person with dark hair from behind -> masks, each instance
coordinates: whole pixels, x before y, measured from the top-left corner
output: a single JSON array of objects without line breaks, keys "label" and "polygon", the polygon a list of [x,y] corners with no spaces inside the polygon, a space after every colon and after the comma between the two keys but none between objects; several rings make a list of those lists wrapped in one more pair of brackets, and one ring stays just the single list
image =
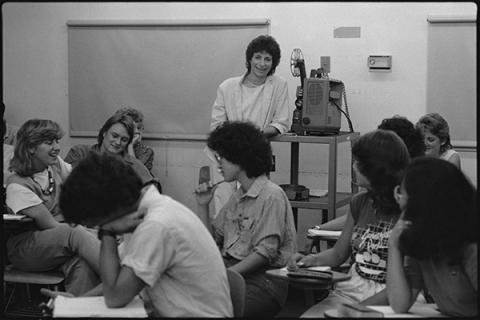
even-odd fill
[{"label": "person with dark hair from behind", "polygon": [[129,155],[133,156],[140,160],[151,173],[152,171],[154,157],[154,153],[153,149],[146,145],[142,141],[142,136],[144,128],[143,119],[144,121],[144,116],[142,112],[134,108],[129,107],[125,107],[116,111],[116,114],[124,114],[130,116],[133,120],[135,124],[134,130],[134,134],[132,142],[128,145],[127,150]]},{"label": "person with dark hair from behind", "polygon": [[91,152],[107,153],[118,156],[131,166],[139,176],[144,184],[150,182],[155,179],[141,161],[128,154],[127,147],[133,140],[135,124],[132,118],[129,116],[121,114],[115,114],[108,119],[101,128],[97,137],[97,144],[91,146],[89,145],[75,145],[69,150],[65,158],[65,161],[74,167]]},{"label": "person with dark hair from behind", "polygon": [[426,155],[440,158],[449,161],[461,169],[461,161],[459,153],[453,149],[450,138],[448,122],[438,113],[429,113],[420,118],[416,125],[422,132],[424,136],[426,148]]},{"label": "person with dark hair from behind", "polygon": [[377,129],[362,135],[354,141],[352,148],[353,168],[356,174],[358,185],[366,189],[354,195],[351,200],[346,222],[339,238],[333,247],[316,254],[303,255],[299,253],[294,255],[289,264],[289,269],[295,269],[299,267],[320,266],[338,267],[351,257],[352,263],[348,273],[351,277],[348,281],[338,282],[328,296],[305,312],[301,317],[322,317],[326,310],[338,308],[342,303],[353,304],[360,303],[364,305],[388,305],[386,286],[386,280],[388,249],[388,238],[391,230],[400,216],[400,209],[393,196],[393,188],[400,183],[404,171],[409,163],[410,159],[406,145],[397,134],[388,130]]},{"label": "person with dark hair from behind", "polygon": [[198,206],[197,214],[211,232],[221,251],[226,267],[237,271],[245,278],[246,288],[245,317],[272,317],[279,312],[285,302],[288,290],[288,282],[267,278],[265,273],[267,269],[284,267],[290,257],[296,250],[296,235],[291,205],[283,190],[266,177],[272,162],[270,142],[254,124],[246,122],[230,122],[226,121],[210,133],[207,140],[207,145],[215,153],[218,169],[227,182],[238,181],[241,187],[234,193],[212,222],[208,206],[213,196],[214,188],[211,181],[199,185],[195,190]]},{"label": "person with dark hair from behind", "polygon": [[6,242],[8,260],[17,268],[24,271],[39,272],[53,270],[60,270],[65,276],[65,287],[68,292],[76,295],[81,294],[97,286],[99,282],[99,265],[100,243],[93,232],[88,230],[82,226],[73,227],[66,223],[58,204],[60,186],[65,180],[71,170],[71,166],[59,157],[59,140],[62,136],[63,132],[58,124],[50,120],[38,119],[33,119],[25,122],[18,131],[14,154],[10,164],[13,174],[7,178],[6,205],[16,214],[23,214],[33,219],[35,225],[23,229],[10,236]]},{"label": "person with dark hair from behind", "polygon": [[[150,316],[161,317],[231,317],[233,312],[226,271],[217,248],[208,231],[197,216],[185,206],[167,196],[160,194],[154,186],[149,185],[144,187],[141,180],[132,168],[118,157],[105,153],[91,153],[79,163],[62,186],[60,200],[60,206],[65,213],[65,219],[72,223],[84,224],[90,227],[99,226],[98,236],[101,241],[100,264],[101,285],[84,295],[89,296],[103,294],[108,307],[120,307],[129,303],[139,292],[145,302]],[[117,247],[117,238],[123,234],[124,241]]]},{"label": "person with dark hair from behind", "polygon": [[394,131],[404,142],[407,147],[411,159],[426,155],[425,154],[426,148],[422,131],[418,128],[410,121],[406,118],[398,115],[388,118],[383,119],[381,123],[378,125],[378,129],[389,130]]},{"label": "person with dark hair from behind", "polygon": [[401,184],[395,188],[395,198],[403,212],[389,237],[389,250],[387,284],[389,303],[396,313],[407,313],[421,288],[425,287],[433,297],[438,308],[443,314],[453,317],[478,317],[478,284],[477,280],[478,266],[477,254],[478,246],[478,230],[477,193],[475,189],[459,168],[450,162],[430,157],[415,159],[407,169]]},{"label": "person with dark hair from behind", "polygon": [[[407,147],[411,159],[425,155],[426,148],[422,131],[406,118],[397,115],[390,118],[386,118],[378,125],[378,129],[389,130],[394,131],[404,142]],[[316,229],[321,230],[332,230],[336,231],[342,230],[344,224],[346,220],[346,214],[322,224],[316,226]]]}]

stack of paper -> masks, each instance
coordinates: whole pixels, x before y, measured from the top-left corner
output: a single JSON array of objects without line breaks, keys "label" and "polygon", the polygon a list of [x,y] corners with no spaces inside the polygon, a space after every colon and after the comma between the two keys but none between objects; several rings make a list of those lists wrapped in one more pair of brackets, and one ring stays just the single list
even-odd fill
[{"label": "stack of paper", "polygon": [[142,301],[138,295],[127,305],[121,308],[109,308],[107,307],[103,296],[89,297],[77,297],[73,298],[61,296],[57,296],[55,299],[53,313],[53,317],[98,317],[129,318],[144,318],[148,317]]}]

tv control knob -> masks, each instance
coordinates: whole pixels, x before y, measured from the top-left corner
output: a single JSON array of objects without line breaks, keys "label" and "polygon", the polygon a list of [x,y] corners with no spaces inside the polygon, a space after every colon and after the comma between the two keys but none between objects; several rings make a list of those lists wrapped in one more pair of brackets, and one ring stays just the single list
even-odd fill
[{"label": "tv control knob", "polygon": [[296,107],[301,109],[302,105],[303,105],[303,101],[300,99],[296,99],[295,103]]},{"label": "tv control knob", "polygon": [[310,124],[311,121],[309,117],[304,117],[302,120],[302,122],[306,125]]}]

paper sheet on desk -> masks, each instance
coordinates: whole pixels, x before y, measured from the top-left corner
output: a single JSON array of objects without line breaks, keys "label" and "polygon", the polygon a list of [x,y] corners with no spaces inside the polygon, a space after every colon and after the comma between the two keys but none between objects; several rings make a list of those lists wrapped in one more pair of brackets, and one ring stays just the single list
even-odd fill
[{"label": "paper sheet on desk", "polygon": [[314,228],[310,229],[307,230],[308,234],[314,236],[320,236],[335,237],[339,237],[341,233],[341,231],[323,230],[318,230]]},{"label": "paper sheet on desk", "polygon": [[21,214],[3,214],[3,219],[6,220],[21,220],[25,218],[26,218],[26,216]]},{"label": "paper sheet on desk", "polygon": [[410,309],[408,313],[395,313],[390,306],[367,306],[370,308],[378,311],[383,313],[384,317],[403,318],[408,318],[431,317],[447,317],[438,311],[436,304],[419,303],[415,303]]},{"label": "paper sheet on desk", "polygon": [[124,307],[120,308],[109,308],[107,307],[103,296],[89,297],[78,297],[72,298],[61,296],[57,296],[55,299],[53,313],[53,317],[103,317],[122,318],[120,317],[129,318],[144,318],[148,317],[142,301],[138,295],[128,304]]},{"label": "paper sheet on desk", "polygon": [[[331,271],[331,267],[327,266],[314,266],[310,267],[306,267],[304,268],[310,270],[315,271]],[[289,271],[287,266],[282,268],[280,269],[282,270]]]}]

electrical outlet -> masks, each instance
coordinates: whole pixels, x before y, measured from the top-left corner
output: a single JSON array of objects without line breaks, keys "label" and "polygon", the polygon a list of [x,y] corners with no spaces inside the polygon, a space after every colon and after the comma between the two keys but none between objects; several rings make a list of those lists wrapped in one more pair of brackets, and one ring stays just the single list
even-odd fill
[{"label": "electrical outlet", "polygon": [[392,56],[387,55],[383,56],[379,55],[370,55],[367,61],[368,67],[370,71],[391,71],[392,63]]}]

